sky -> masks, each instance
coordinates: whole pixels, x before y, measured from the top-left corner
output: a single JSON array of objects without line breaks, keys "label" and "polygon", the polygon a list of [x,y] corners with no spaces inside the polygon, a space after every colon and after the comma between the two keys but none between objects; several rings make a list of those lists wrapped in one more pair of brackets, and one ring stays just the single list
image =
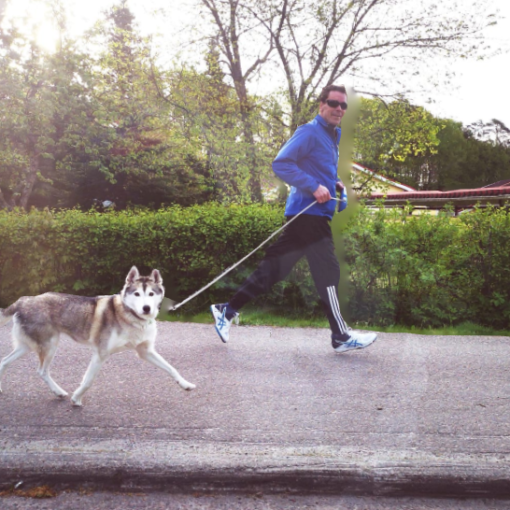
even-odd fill
[{"label": "sky", "polygon": [[[411,98],[414,103],[424,106],[435,116],[454,119],[466,125],[481,120],[485,122],[495,118],[503,122],[510,127],[510,103],[508,90],[510,81],[510,0],[490,0],[493,6],[500,11],[500,17],[496,26],[487,29],[486,37],[495,50],[502,49],[501,54],[487,58],[481,61],[461,60],[449,63],[449,70],[455,73],[449,85],[432,90],[428,90],[426,94],[415,94]],[[142,32],[146,35],[153,35],[155,39],[162,42],[162,50],[171,53],[170,48],[175,48],[175,31],[172,27],[188,20],[196,14],[185,0],[129,0],[129,4],[136,16]],[[4,23],[11,17],[29,12],[24,25],[39,24],[38,41],[49,50],[54,46],[56,31],[42,1],[32,0],[0,0],[0,9],[4,14]],[[115,0],[66,0],[65,5],[72,5],[69,15],[68,24],[71,33],[79,35],[99,18],[102,11],[108,8]],[[346,83],[344,85],[357,87],[355,83]],[[431,95],[434,99],[433,103],[427,102]]]},{"label": "sky", "polygon": [[423,103],[434,115],[447,118],[451,118],[466,125],[478,120],[489,121],[495,118],[503,122],[510,128],[510,93],[509,89],[510,77],[510,0],[494,0],[494,4],[506,19],[500,20],[496,26],[489,28],[487,38],[495,48],[505,48],[505,52],[497,56],[480,61],[468,61],[460,60],[453,65],[452,70],[457,74],[450,90],[436,90],[436,104],[430,105]]}]

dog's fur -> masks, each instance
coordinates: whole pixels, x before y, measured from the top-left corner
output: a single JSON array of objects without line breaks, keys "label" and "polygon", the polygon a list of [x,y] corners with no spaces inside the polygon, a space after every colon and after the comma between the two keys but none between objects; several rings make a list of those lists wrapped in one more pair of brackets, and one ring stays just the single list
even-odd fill
[{"label": "dog's fur", "polygon": [[31,351],[35,351],[39,355],[40,364],[38,373],[48,385],[53,393],[59,397],[64,397],[68,395],[50,376],[50,365],[56,352],[60,334],[64,333],[80,343],[88,345],[93,348],[94,352],[81,384],[71,397],[72,403],[76,406],[81,406],[84,393],[89,389],[105,360],[112,354],[129,349],[134,349],[141,358],[168,372],[183,389],[190,390],[196,387],[184,379],[155,349],[155,342],[157,330],[156,320],[165,292],[161,275],[158,270],[153,270],[149,277],[141,277],[137,268],[133,266],[127,276],[125,284],[120,294],[111,296],[85,297],[55,293],[46,293],[38,296],[21,298],[6,309],[0,309],[0,326],[6,323],[12,318],[14,324],[12,332],[14,350],[0,362],[0,384],[3,373],[11,363]]}]

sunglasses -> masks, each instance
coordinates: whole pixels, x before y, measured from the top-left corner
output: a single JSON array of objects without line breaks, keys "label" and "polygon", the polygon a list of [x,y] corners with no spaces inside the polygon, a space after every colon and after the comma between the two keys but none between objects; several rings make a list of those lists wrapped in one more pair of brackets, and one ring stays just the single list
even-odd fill
[{"label": "sunglasses", "polygon": [[326,100],[327,105],[332,108],[336,108],[339,106],[340,106],[342,110],[347,110],[348,106],[349,105],[345,102],[340,102],[336,100],[328,100],[330,99]]}]

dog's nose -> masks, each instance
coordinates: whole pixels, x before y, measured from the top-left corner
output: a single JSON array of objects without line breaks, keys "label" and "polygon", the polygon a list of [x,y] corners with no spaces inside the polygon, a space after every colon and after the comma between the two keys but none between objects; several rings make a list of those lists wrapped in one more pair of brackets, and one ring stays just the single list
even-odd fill
[{"label": "dog's nose", "polygon": [[150,306],[146,305],[143,308],[143,312],[147,314],[149,313],[151,309]]}]

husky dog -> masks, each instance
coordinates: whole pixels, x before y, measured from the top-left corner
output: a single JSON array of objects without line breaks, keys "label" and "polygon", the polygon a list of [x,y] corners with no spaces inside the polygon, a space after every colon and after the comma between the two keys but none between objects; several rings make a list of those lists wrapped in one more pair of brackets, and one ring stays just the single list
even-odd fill
[{"label": "husky dog", "polygon": [[30,351],[36,351],[40,360],[39,374],[48,385],[53,393],[59,397],[64,397],[68,394],[50,376],[50,366],[57,349],[60,333],[64,333],[80,343],[88,345],[95,351],[80,385],[71,398],[73,405],[81,406],[84,393],[90,388],[102,365],[111,354],[130,349],[135,349],[139,357],[168,372],[184,390],[193,390],[196,386],[187,381],[155,350],[155,343],[157,328],[155,319],[158,314],[164,295],[163,281],[160,272],[154,269],[149,277],[140,276],[138,269],[133,265],[127,276],[125,284],[120,294],[109,296],[87,297],[55,293],[47,293],[32,297],[22,297],[6,309],[0,309],[0,327],[13,318],[13,351],[0,362],[0,378],[10,364]]}]

